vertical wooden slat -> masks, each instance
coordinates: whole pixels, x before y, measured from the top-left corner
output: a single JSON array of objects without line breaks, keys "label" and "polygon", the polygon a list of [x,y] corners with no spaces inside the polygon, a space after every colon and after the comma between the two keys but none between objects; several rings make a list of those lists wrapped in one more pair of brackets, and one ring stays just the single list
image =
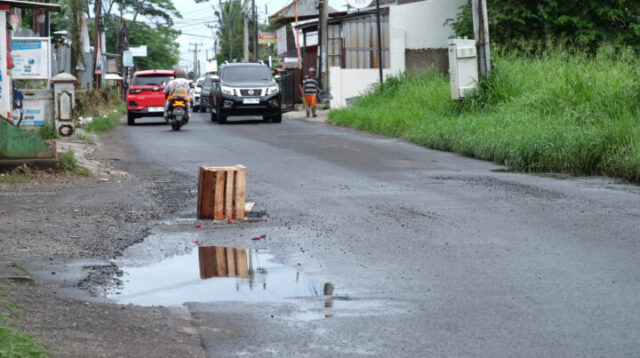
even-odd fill
[{"label": "vertical wooden slat", "polygon": [[216,275],[215,254],[215,247],[198,247],[199,258],[200,268],[200,277],[203,279],[214,277]]},{"label": "vertical wooden slat", "polygon": [[236,268],[235,255],[234,253],[235,249],[233,248],[229,247],[225,248],[226,253],[227,267],[227,275],[230,277],[234,277],[237,275],[236,272]]},{"label": "vertical wooden slat", "polygon": [[227,265],[225,252],[225,248],[223,247],[214,247],[215,251],[215,276],[218,277],[223,277],[227,276]]},{"label": "vertical wooden slat", "polygon": [[235,212],[235,216],[238,220],[244,218],[245,211],[246,191],[247,168],[241,165],[236,166],[235,187],[234,198]]},{"label": "vertical wooden slat", "polygon": [[245,249],[237,249],[235,251],[236,273],[238,277],[243,278],[247,278],[248,276],[248,267],[247,250]]},{"label": "vertical wooden slat", "polygon": [[203,177],[203,186],[202,190],[203,194],[202,201],[202,218],[207,219],[213,219],[213,204],[214,206],[213,197],[213,189],[214,173],[211,171],[205,169]]},{"label": "vertical wooden slat", "polygon": [[204,193],[203,188],[204,176],[204,172],[205,170],[201,165],[198,169],[198,180],[197,185],[198,183],[197,198],[197,217],[198,219],[202,219],[202,200]]},{"label": "vertical wooden slat", "polygon": [[224,215],[226,219],[234,218],[234,207],[233,203],[235,174],[235,170],[227,170],[226,173],[225,197],[224,202]]},{"label": "vertical wooden slat", "polygon": [[220,220],[224,218],[224,197],[225,175],[226,171],[216,171],[215,174],[214,202],[214,211],[213,220]]}]

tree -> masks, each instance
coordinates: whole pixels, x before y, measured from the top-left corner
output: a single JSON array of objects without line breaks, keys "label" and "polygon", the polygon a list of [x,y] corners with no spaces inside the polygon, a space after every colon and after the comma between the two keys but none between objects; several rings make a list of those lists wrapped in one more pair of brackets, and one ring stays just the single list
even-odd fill
[{"label": "tree", "polygon": [[226,2],[219,1],[219,7],[215,10],[214,14],[218,23],[217,32],[217,36],[220,40],[220,50],[217,57],[219,62],[224,61],[225,57],[231,62],[234,58],[239,58],[243,56],[243,35],[244,31],[243,24],[243,10],[241,0],[230,0]]},{"label": "tree", "polygon": [[[129,45],[132,47],[143,45],[147,46],[147,57],[134,57],[134,63],[138,70],[153,69],[173,69],[177,64],[179,60],[179,46],[176,41],[181,32],[159,24],[154,27],[146,23],[129,21]],[[115,20],[106,23],[107,52],[116,52],[116,35],[115,28],[117,25]]]},{"label": "tree", "polygon": [[[567,41],[579,47],[596,48],[601,42],[614,42],[629,45],[640,45],[640,2],[635,0],[493,0],[488,2],[489,24],[492,42],[507,46],[521,43],[523,41],[544,41],[548,39]],[[466,5],[462,6],[455,21],[448,19],[457,36],[473,36],[471,0]]]}]

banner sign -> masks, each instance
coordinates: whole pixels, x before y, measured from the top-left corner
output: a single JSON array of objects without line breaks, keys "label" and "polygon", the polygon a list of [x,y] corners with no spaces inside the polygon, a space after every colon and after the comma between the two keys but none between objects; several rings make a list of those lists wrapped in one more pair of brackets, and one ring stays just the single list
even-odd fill
[{"label": "banner sign", "polygon": [[305,44],[307,47],[312,46],[317,46],[318,44],[318,31],[313,31],[311,32],[307,32],[305,35]]},{"label": "banner sign", "polygon": [[[46,100],[32,100],[30,101],[25,101],[23,111],[23,118],[21,126],[41,126],[45,124],[45,112]],[[14,123],[17,124],[19,118],[14,118]]]},{"label": "banner sign", "polygon": [[368,7],[371,3],[371,0],[347,0],[349,6],[354,7],[352,8],[360,9]]},{"label": "banner sign", "polygon": [[131,53],[133,57],[146,57],[147,55],[147,46],[145,45],[141,45],[143,46],[135,47],[130,47],[129,50]]},{"label": "banner sign", "polygon": [[134,66],[133,65],[133,56],[131,52],[132,51],[123,51],[123,66],[128,67]]},{"label": "banner sign", "polygon": [[13,38],[11,54],[14,61],[14,67],[11,71],[12,79],[44,79],[48,80],[50,77],[50,38]]},{"label": "banner sign", "polygon": [[261,44],[277,44],[277,42],[278,42],[276,33],[259,33],[258,39],[258,43]]}]

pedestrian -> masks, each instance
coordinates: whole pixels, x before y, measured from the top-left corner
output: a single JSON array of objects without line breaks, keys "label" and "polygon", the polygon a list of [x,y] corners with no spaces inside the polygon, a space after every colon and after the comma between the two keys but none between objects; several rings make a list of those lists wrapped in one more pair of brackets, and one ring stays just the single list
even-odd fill
[{"label": "pedestrian", "polygon": [[316,77],[315,67],[309,67],[309,75],[304,77],[302,83],[303,89],[304,99],[307,105],[306,108],[306,114],[308,118],[310,115],[310,109],[313,117],[317,117],[316,111],[317,101],[317,94],[321,89],[318,84],[318,81]]}]

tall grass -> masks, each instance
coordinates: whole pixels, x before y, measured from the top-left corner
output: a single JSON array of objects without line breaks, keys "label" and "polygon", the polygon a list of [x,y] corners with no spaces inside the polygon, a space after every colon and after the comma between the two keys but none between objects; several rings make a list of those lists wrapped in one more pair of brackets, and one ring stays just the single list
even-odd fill
[{"label": "tall grass", "polygon": [[640,62],[630,50],[604,47],[594,56],[568,50],[554,50],[538,56],[519,56],[515,54],[503,54],[494,58],[495,67],[491,77],[482,82],[477,91],[463,102],[451,101],[448,78],[440,74],[405,75],[387,80],[359,99],[354,107],[330,112],[330,121],[335,124],[353,127],[394,137],[401,137],[426,146],[505,164],[519,171],[551,171],[575,174],[605,174],[640,183]]}]

